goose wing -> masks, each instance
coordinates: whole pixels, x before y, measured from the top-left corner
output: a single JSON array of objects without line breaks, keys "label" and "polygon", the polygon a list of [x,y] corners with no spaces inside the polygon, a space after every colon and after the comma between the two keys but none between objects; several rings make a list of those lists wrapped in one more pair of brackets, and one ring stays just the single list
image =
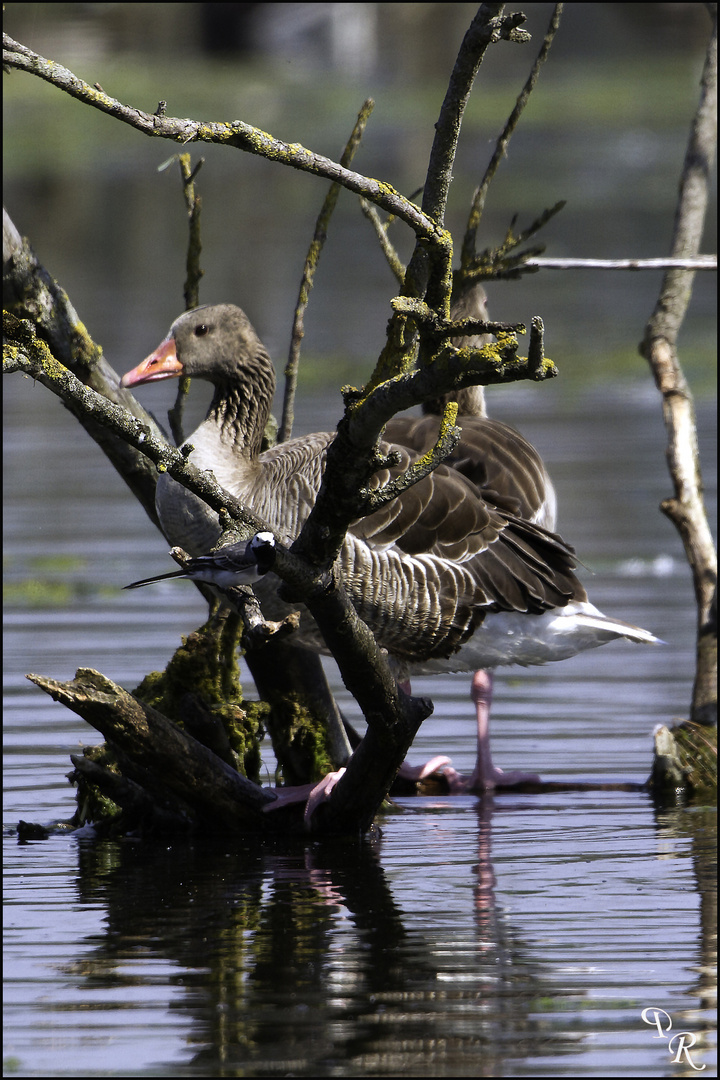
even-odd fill
[{"label": "goose wing", "polygon": [[[517,430],[502,422],[482,416],[459,415],[456,423],[463,430],[460,442],[444,463],[464,475],[483,493],[483,497],[518,517],[553,528],[555,516],[555,493],[541,457],[535,448]],[[393,418],[386,426],[385,437],[390,441],[406,446],[420,454],[428,452],[437,441],[439,419],[429,415],[418,418],[403,416]]]},{"label": "goose wing", "polygon": [[[572,550],[558,537],[492,503],[464,473],[443,464],[396,499],[351,525],[340,558],[340,569],[356,609],[391,654],[413,660],[451,655],[473,632],[490,611],[540,613],[586,595],[573,573],[575,563]],[[316,433],[280,445],[261,454],[251,479],[247,477],[242,496],[286,543],[296,537],[314,502],[321,483],[327,446],[334,436],[330,433]],[[397,451],[400,463],[375,474],[371,485],[378,488],[403,471],[421,455],[407,446],[382,443],[382,452]]]},{"label": "goose wing", "polygon": [[[391,503],[353,525],[342,555],[342,569],[356,608],[390,652],[415,660],[449,655],[474,633],[489,612],[507,611],[538,614],[587,597],[575,574],[575,552],[558,536],[484,499],[478,488],[463,473],[442,465]],[[375,475],[375,484],[382,484],[417,457],[409,448],[395,446],[402,458],[398,466]]]}]

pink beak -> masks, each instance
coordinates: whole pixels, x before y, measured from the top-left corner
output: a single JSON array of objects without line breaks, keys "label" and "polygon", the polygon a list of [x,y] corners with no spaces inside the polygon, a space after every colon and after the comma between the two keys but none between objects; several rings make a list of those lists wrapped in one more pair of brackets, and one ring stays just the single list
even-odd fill
[{"label": "pink beak", "polygon": [[181,376],[183,372],[183,367],[177,356],[175,340],[172,336],[164,340],[154,352],[133,369],[125,374],[121,379],[120,386],[127,388],[146,383]]}]

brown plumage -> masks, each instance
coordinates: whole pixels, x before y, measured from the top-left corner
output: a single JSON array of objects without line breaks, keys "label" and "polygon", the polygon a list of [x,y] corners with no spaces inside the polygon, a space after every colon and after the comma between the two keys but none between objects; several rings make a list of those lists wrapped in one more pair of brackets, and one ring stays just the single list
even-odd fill
[{"label": "brown plumage", "polygon": [[[340,556],[340,566],[351,601],[387,652],[400,678],[436,671],[473,671],[506,663],[531,664],[560,659],[621,636],[640,641],[655,640],[647,632],[609,619],[593,608],[574,572],[574,552],[564,541],[541,526],[540,500],[530,489],[544,470],[532,447],[526,460],[537,459],[536,477],[521,492],[502,491],[501,474],[523,437],[499,437],[504,424],[483,420],[484,445],[495,448],[481,472],[480,453],[473,450],[466,463],[443,464],[398,499],[351,526]],[[188,440],[195,447],[189,459],[201,469],[212,469],[219,483],[254,511],[284,544],[296,537],[319,489],[330,432],[306,435],[259,453],[276,383],[271,360],[244,313],[232,304],[198,308],[179,317],[158,349],[121,381],[128,387],[185,374],[212,382],[215,391],[206,419]],[[158,481],[156,504],[166,538],[196,556],[209,550],[221,534],[216,514],[164,473]],[[384,453],[396,448],[401,460],[393,471],[401,471],[433,441],[423,419],[406,428],[401,442],[383,445]],[[276,596],[277,578],[269,572],[255,588],[272,619],[285,609]],[[298,643],[320,651],[325,648],[309,615],[302,620]],[[388,474],[378,473],[376,483],[383,483]]]}]

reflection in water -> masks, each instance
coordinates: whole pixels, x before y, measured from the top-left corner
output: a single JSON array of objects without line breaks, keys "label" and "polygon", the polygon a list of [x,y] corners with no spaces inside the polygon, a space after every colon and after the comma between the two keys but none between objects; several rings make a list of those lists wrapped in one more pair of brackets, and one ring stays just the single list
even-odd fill
[{"label": "reflection in water", "polygon": [[[544,940],[540,922],[508,907],[522,900],[522,888],[505,889],[505,906],[499,901],[492,855],[493,827],[521,837],[532,812],[521,801],[507,807],[463,798],[433,845],[427,831],[438,827],[449,804],[422,800],[386,819],[385,831],[402,836],[420,857],[414,868],[388,857],[380,828],[358,843],[344,840],[177,844],[81,843],[77,885],[80,905],[100,903],[107,912],[105,930],[75,971],[81,1002],[99,986],[142,987],[153,980],[157,963],[183,991],[173,1007],[189,1020],[187,1043],[194,1048],[182,1067],[173,1063],[173,1074],[228,1075],[504,1075],[511,1060],[543,1062],[576,1059],[589,1035],[575,1023],[586,1008],[617,1009],[618,1002],[593,1002],[605,983],[604,967],[586,964],[586,954],[603,957],[605,921],[601,894],[597,911],[585,921],[574,953],[574,891],[569,889],[570,941]],[[558,861],[558,883],[544,896],[548,904],[574,874],[576,836],[567,844],[558,838],[551,853]],[[657,830],[661,860],[670,856],[678,818],[668,814]],[[423,915],[423,899],[429,885],[435,909]],[[596,852],[602,876],[609,874],[607,855]],[[428,863],[428,856],[445,849],[445,862]],[[697,851],[704,875],[710,851]],[[709,959],[704,946],[695,963]],[[566,964],[556,964],[559,944]]]},{"label": "reflection in water", "polygon": [[202,1047],[191,1063],[209,1075],[219,1068],[254,1068],[260,1074],[290,1072],[313,1075],[337,1059],[351,1071],[387,1074],[416,1060],[436,1075],[471,1074],[492,1075],[512,1042],[513,1057],[531,1053],[539,1023],[528,1018],[532,1002],[546,994],[539,965],[529,965],[494,900],[489,836],[491,809],[481,812],[477,837],[478,864],[466,868],[473,881],[475,924],[454,936],[447,926],[436,938],[428,926],[420,930],[408,927],[379,858],[383,842],[378,830],[366,841],[263,845],[173,845],[169,847],[82,845],[78,884],[83,902],[101,898],[108,911],[106,935],[82,965],[86,981],[123,979],[128,962],[161,959],[188,971],[184,1000],[175,1006],[192,1016],[191,1043]]}]

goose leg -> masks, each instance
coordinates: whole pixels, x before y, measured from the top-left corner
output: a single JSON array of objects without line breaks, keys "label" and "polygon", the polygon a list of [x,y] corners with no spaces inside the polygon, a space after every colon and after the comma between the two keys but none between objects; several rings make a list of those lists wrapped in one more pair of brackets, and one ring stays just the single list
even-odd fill
[{"label": "goose leg", "polygon": [[523,783],[539,783],[540,776],[519,771],[506,772],[494,766],[492,761],[489,734],[489,722],[493,688],[493,673],[485,670],[477,670],[474,675],[471,686],[471,697],[475,704],[477,720],[477,754],[475,768],[469,778],[464,778],[453,769],[446,769],[444,773],[449,785],[451,794],[491,790],[497,787],[505,787]]}]

